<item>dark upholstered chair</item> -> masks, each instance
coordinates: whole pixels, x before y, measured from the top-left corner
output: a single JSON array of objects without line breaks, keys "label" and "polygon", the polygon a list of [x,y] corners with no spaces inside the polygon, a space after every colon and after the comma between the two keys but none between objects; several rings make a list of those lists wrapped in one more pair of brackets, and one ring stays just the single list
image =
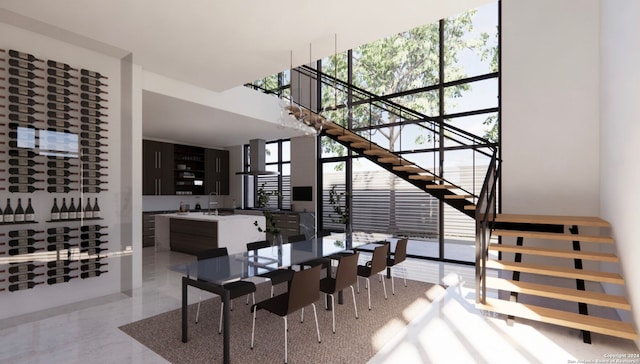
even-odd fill
[{"label": "dark upholstered chair", "polygon": [[304,234],[300,234],[298,235],[292,235],[287,237],[287,241],[290,243],[294,243],[296,242],[308,240]]},{"label": "dark upholstered chair", "polygon": [[[357,275],[366,279],[366,286],[368,294],[368,307],[371,311],[370,288],[370,277],[376,274],[379,274],[385,270],[386,266],[387,257],[389,250],[389,244],[385,244],[377,247],[374,250],[371,261],[367,262],[366,265],[358,265],[357,270]],[[387,296],[385,283],[385,279],[383,277],[382,282],[384,291],[385,299],[387,299]],[[358,282],[358,293],[359,291],[359,280]]]},{"label": "dark upholstered chair", "polygon": [[[392,294],[395,294],[394,279],[393,268],[399,264],[405,261],[406,257],[407,244],[408,240],[406,239],[401,239],[397,241],[395,251],[390,255],[393,255],[387,258],[387,266],[390,270],[391,274],[392,290]],[[406,279],[406,270],[404,270],[403,279],[404,277],[404,283],[405,287],[407,286]]]},{"label": "dark upholstered chair", "polygon": [[251,341],[251,348],[253,350],[255,329],[256,314],[259,309],[263,309],[284,318],[284,332],[285,340],[284,344],[285,350],[285,363],[287,363],[288,350],[287,347],[287,334],[288,328],[287,315],[296,311],[302,310],[309,305],[313,307],[317,333],[318,337],[318,342],[321,342],[315,303],[320,297],[320,265],[312,268],[300,271],[295,271],[289,285],[288,292],[267,299],[252,305],[253,319]]},{"label": "dark upholstered chair", "polygon": [[[289,269],[275,269],[277,270],[270,271],[257,275],[257,276],[269,279],[272,285],[271,288],[271,297],[275,296],[274,295],[274,285],[290,281],[293,274],[293,271]],[[259,241],[245,244],[247,247],[247,251],[251,252],[252,251],[257,252],[257,250],[271,246],[271,244],[266,240],[262,241]]]},{"label": "dark upholstered chair", "polygon": [[335,293],[347,288],[351,286],[356,320],[358,317],[357,307],[355,297],[355,293],[353,285],[357,283],[357,270],[359,253],[354,254],[342,256],[339,261],[336,271],[335,278],[328,276],[320,281],[320,290],[331,297],[332,311],[332,325],[333,333],[335,333],[335,311],[336,307],[334,297]]},{"label": "dark upholstered chair", "polygon": [[[240,280],[241,281],[236,281],[222,285],[224,289],[229,291],[230,299],[234,299],[246,295],[248,300],[248,295],[251,294],[253,299],[253,303],[255,304],[255,295],[256,287],[254,283]],[[200,261],[219,257],[228,256],[228,252],[226,247],[218,248],[206,250],[197,253],[197,260]],[[219,330],[220,334],[222,330],[223,308],[224,303],[221,303]],[[200,297],[197,308],[196,318],[195,322],[198,323],[201,299]],[[228,266],[224,267],[224,263],[215,268],[220,269],[228,269]]]}]

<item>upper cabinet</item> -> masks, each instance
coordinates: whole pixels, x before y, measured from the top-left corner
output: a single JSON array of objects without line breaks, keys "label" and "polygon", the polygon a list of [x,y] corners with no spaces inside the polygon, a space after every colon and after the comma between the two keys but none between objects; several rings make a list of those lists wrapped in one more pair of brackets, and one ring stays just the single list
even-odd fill
[{"label": "upper cabinet", "polygon": [[205,157],[204,148],[182,145],[174,145],[175,165],[174,177],[175,181],[175,195],[204,195],[205,168]]},{"label": "upper cabinet", "polygon": [[229,152],[225,150],[207,149],[205,151],[205,194],[213,193],[219,195],[229,195]]},{"label": "upper cabinet", "polygon": [[175,194],[174,177],[174,144],[146,140],[143,140],[143,195],[171,195]]}]

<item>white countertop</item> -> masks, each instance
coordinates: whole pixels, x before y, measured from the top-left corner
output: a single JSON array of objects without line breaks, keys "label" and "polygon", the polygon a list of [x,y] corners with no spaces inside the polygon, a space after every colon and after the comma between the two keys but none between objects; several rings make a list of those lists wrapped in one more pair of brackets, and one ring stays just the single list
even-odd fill
[{"label": "white countertop", "polygon": [[217,221],[221,222],[228,221],[233,221],[250,219],[254,221],[256,220],[256,215],[244,215],[240,214],[226,215],[208,215],[204,213],[200,212],[191,212],[186,214],[182,214],[174,213],[157,215],[163,217],[183,219],[205,221]]}]

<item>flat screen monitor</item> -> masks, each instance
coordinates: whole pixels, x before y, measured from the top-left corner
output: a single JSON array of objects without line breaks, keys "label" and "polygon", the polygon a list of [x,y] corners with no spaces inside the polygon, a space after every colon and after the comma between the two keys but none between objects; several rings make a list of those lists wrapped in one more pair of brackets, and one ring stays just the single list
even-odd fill
[{"label": "flat screen monitor", "polygon": [[312,186],[295,186],[293,187],[292,188],[292,201],[311,201],[313,200],[312,191]]}]

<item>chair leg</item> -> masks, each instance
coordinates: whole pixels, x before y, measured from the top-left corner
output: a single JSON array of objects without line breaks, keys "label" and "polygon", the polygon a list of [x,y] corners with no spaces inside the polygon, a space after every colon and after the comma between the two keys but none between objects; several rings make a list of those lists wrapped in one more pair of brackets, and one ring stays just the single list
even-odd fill
[{"label": "chair leg", "polygon": [[271,294],[270,292],[271,297],[274,297],[274,287],[272,283],[271,290]]},{"label": "chair leg", "polygon": [[[367,289],[368,297],[368,306],[369,310],[371,310],[371,306],[370,293],[370,289]],[[369,278],[367,277],[366,279],[365,277],[366,280],[367,285],[369,282]]]},{"label": "chair leg", "polygon": [[283,317],[284,321],[284,338],[285,356],[285,361],[284,359],[285,364],[286,364],[288,360],[287,355],[288,357],[287,336],[288,326],[287,321],[287,317],[286,315]]},{"label": "chair leg", "polygon": [[359,277],[357,277],[356,283],[357,289],[357,293],[360,293],[359,284]]},{"label": "chair leg", "polygon": [[402,266],[403,272],[404,286],[407,287],[406,277],[407,275],[407,271],[405,266],[403,264]]},{"label": "chair leg", "polygon": [[318,337],[318,342],[321,343],[321,340],[319,328],[317,314],[315,303],[312,303],[312,308],[313,306],[315,320],[316,324],[316,328]]},{"label": "chair leg", "polygon": [[392,295],[395,295],[394,279],[393,272],[393,268],[389,271],[391,272],[391,276],[392,290]]},{"label": "chair leg", "polygon": [[299,322],[303,323],[304,321],[304,306],[301,310],[301,321]]},{"label": "chair leg", "polygon": [[[336,331],[335,326],[335,311],[336,307],[335,306],[334,295],[332,294],[330,294],[332,305],[332,325],[333,333],[334,335]],[[326,304],[326,299],[325,302]]]},{"label": "chair leg", "polygon": [[385,300],[387,299],[387,294],[386,290],[385,279],[382,280],[383,288],[384,292]]},{"label": "chair leg", "polygon": [[257,310],[255,306],[252,306],[253,313],[252,328],[251,341],[250,348],[253,349],[254,345],[254,340],[255,326],[256,316]]},{"label": "chair leg", "polygon": [[223,312],[224,302],[221,302],[220,314],[219,323],[219,332],[217,333],[221,334],[222,332],[223,314]]},{"label": "chair leg", "polygon": [[202,300],[202,295],[200,292],[198,303],[195,322],[197,325],[198,321],[200,308],[201,298]]},{"label": "chair leg", "polygon": [[351,287],[353,300],[355,313],[356,319],[358,319],[357,305],[356,304],[355,293],[353,285],[349,286]]}]

